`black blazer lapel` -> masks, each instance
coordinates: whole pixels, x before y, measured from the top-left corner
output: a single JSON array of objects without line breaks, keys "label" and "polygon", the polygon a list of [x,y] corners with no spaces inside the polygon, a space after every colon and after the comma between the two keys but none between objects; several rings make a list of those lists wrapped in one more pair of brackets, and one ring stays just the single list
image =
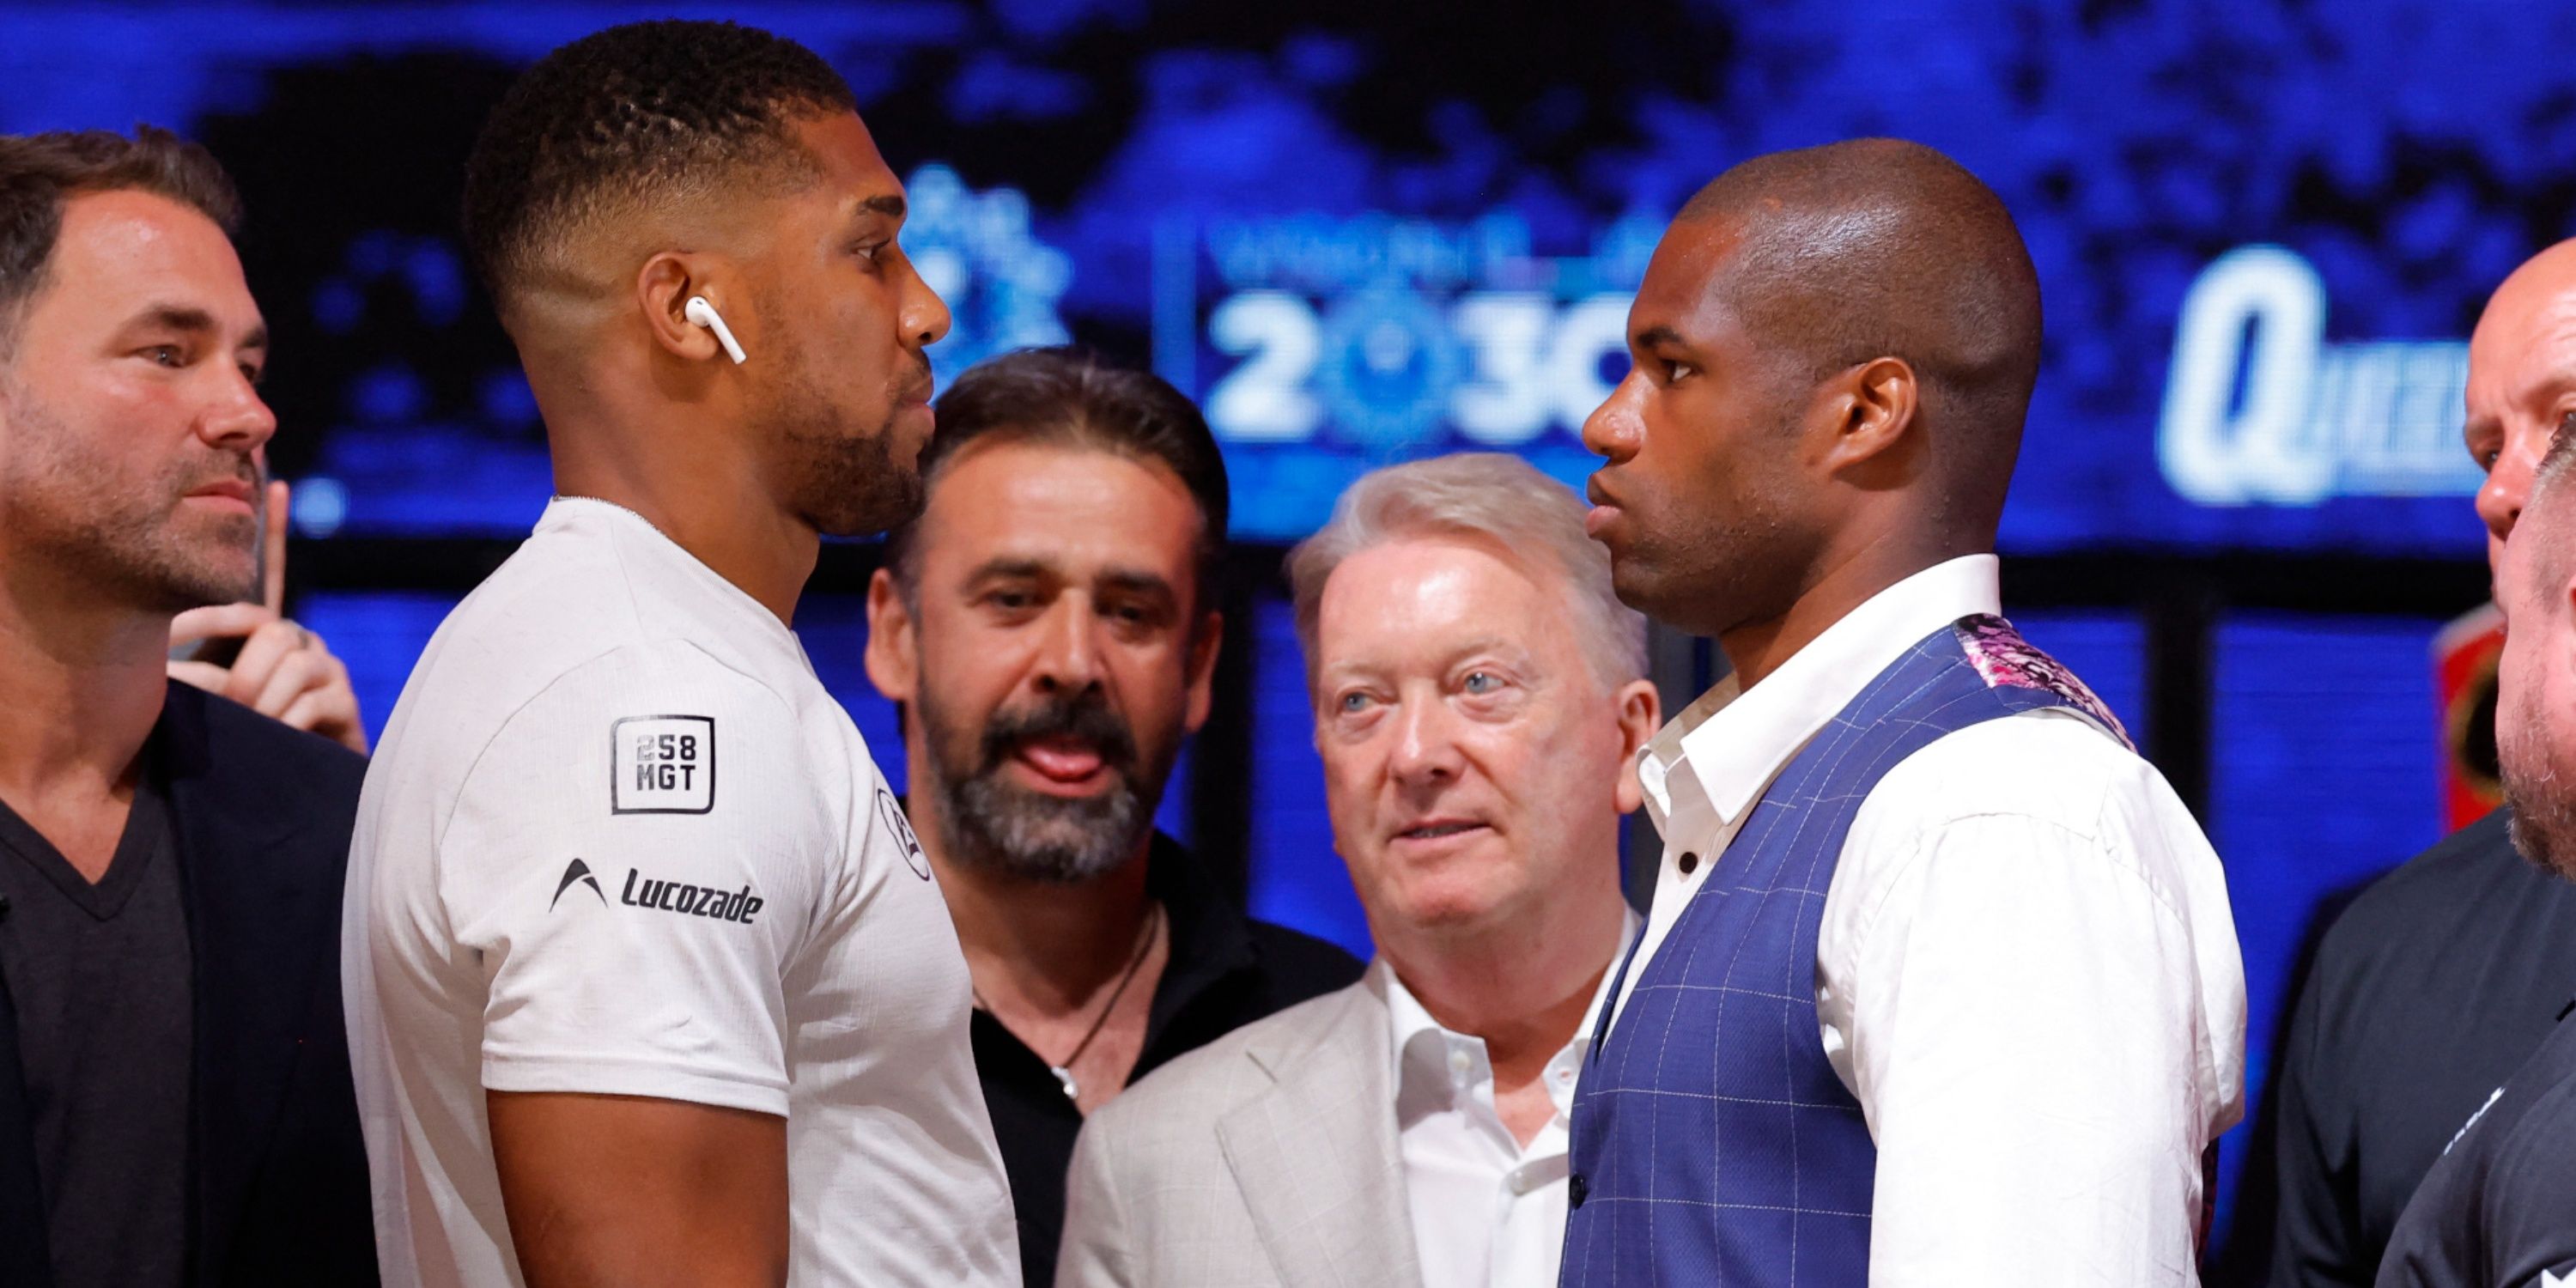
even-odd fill
[{"label": "black blazer lapel", "polygon": [[[47,1216],[34,1151],[31,1110],[27,1103],[14,1009],[6,991],[5,980],[0,980],[0,1284],[52,1288]],[[5,933],[5,905],[0,903],[0,933]]]},{"label": "black blazer lapel", "polygon": [[[333,809],[313,807],[311,785],[282,780],[281,765],[267,757],[214,747],[205,696],[174,682],[160,731],[190,928],[194,999],[192,1231],[199,1283],[219,1283],[250,1185],[278,1122],[281,1102],[300,1051],[315,1045],[336,1051],[339,1036],[306,1033],[314,1023],[338,1020],[338,1006],[316,1007],[314,989],[336,978],[342,869],[347,828],[332,828]],[[336,816],[345,822],[352,802],[340,802]]]}]

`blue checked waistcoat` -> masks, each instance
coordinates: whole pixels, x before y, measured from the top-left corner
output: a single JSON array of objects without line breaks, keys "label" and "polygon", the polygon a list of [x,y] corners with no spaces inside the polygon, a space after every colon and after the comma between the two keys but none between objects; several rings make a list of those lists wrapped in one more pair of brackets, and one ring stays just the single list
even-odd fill
[{"label": "blue checked waistcoat", "polygon": [[1866,1288],[1876,1150],[1861,1111],[1824,1056],[1814,998],[1817,945],[1825,895],[1859,806],[1888,770],[1938,737],[1982,722],[2042,708],[2072,708],[2121,738],[2119,724],[2081,682],[1994,616],[1972,616],[1932,633],[1880,674],[1782,769],[1672,927],[1605,1036],[1597,1032],[1573,1112],[1568,1230],[1560,1284],[1625,1288]]}]

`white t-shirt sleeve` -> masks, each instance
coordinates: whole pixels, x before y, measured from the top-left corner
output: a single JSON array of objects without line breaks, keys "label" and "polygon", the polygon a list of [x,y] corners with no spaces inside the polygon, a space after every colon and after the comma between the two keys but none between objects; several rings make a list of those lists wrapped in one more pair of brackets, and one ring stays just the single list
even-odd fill
[{"label": "white t-shirt sleeve", "polygon": [[2238,1115],[2244,1000],[2219,864],[2194,824],[2154,771],[2077,721],[2028,717],[1989,723],[1937,743],[1884,779],[1857,822],[1832,891],[1818,966],[1835,999],[1828,1036],[1879,1145],[1871,1255],[1873,1285],[1960,1284],[2181,1288],[2197,1283],[2195,1247],[2202,1207],[2202,1149]]},{"label": "white t-shirt sleeve", "polygon": [[789,1077],[783,980],[828,883],[839,879],[847,815],[812,790],[840,769],[813,764],[793,711],[772,690],[681,642],[617,649],[565,675],[509,719],[469,770],[436,844],[440,896],[458,952],[477,958],[487,984],[481,1055],[482,1084],[493,1091],[619,1093],[786,1114]]}]

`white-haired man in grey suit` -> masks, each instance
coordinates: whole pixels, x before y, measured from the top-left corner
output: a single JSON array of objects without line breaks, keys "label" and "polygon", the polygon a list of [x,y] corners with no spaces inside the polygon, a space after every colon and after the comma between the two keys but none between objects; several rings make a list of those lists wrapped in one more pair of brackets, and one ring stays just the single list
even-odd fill
[{"label": "white-haired man in grey suit", "polygon": [[1584,508],[1571,492],[1513,457],[1475,453],[1388,467],[1359,480],[1289,563],[1336,845],[1348,865],[1379,951],[1361,982],[1259,1021],[1171,1063],[1092,1115],[1076,1149],[1058,1282],[1066,1288],[1302,1285],[1509,1288],[1555,1285],[1566,1212],[1568,1116],[1602,992],[1636,924],[1619,891],[1619,816],[1640,804],[1636,754],[1659,724],[1659,701],[1643,674],[1644,621],[1614,597],[1606,552],[1584,537]]}]

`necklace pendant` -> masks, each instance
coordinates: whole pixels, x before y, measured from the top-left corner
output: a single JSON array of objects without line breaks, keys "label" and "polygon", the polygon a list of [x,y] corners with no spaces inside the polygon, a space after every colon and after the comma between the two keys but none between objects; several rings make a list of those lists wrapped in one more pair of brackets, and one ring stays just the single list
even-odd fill
[{"label": "necklace pendant", "polygon": [[1064,1093],[1068,1100],[1078,1099],[1078,1090],[1077,1085],[1069,1069],[1061,1066],[1050,1066],[1050,1071],[1061,1085]]}]

